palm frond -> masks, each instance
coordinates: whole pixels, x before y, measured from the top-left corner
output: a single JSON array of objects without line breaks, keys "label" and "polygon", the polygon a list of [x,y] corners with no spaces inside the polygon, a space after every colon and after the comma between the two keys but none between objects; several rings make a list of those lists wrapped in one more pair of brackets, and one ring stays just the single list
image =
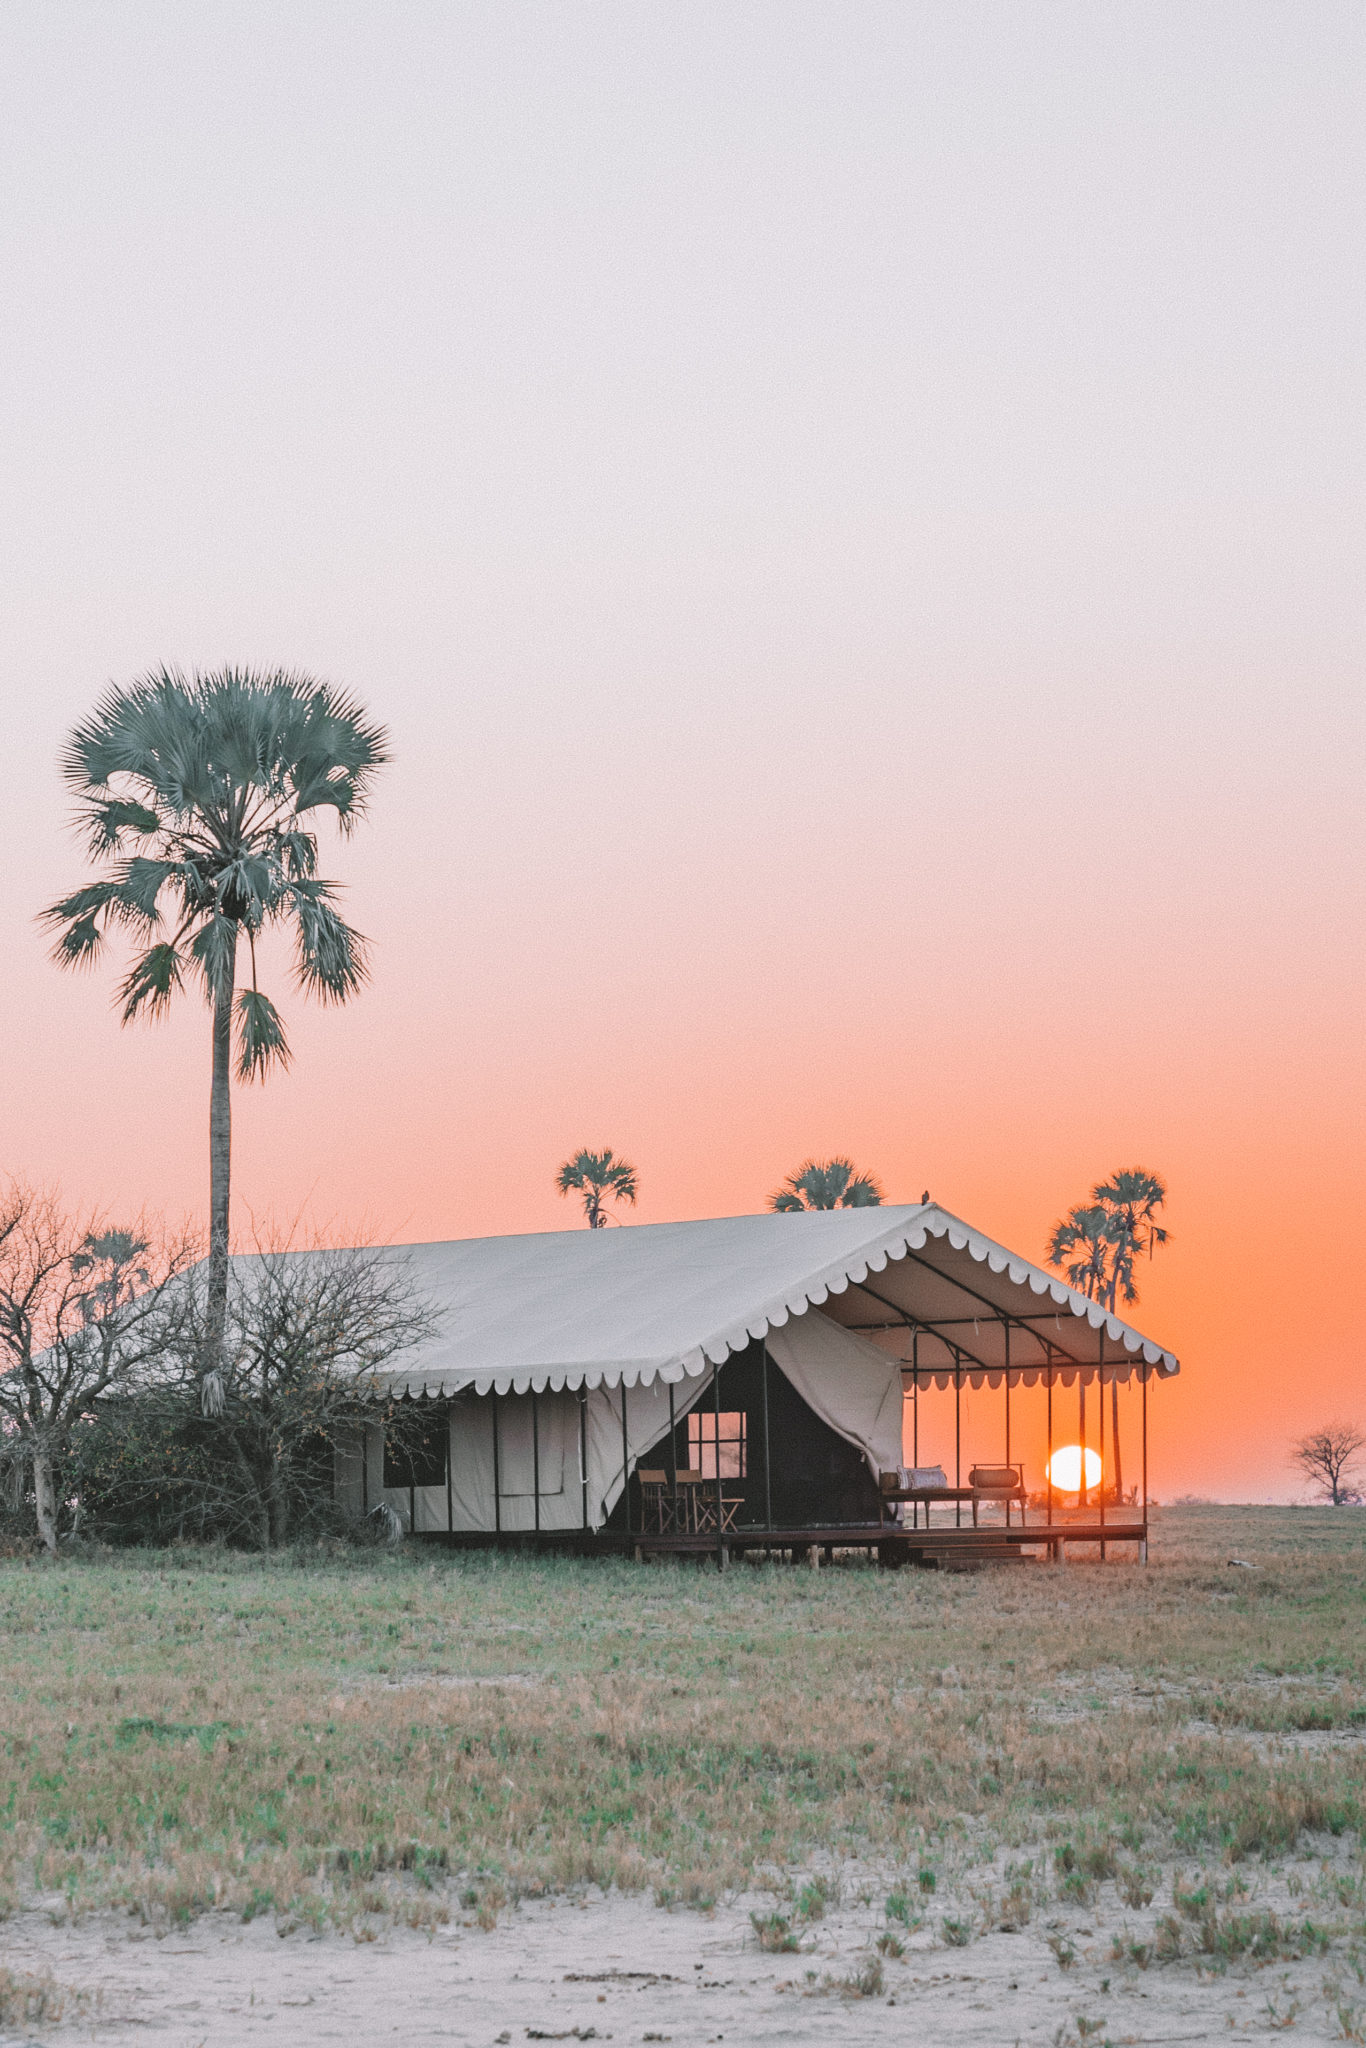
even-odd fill
[{"label": "palm frond", "polygon": [[288,893],[288,901],[295,914],[297,932],[296,977],[300,987],[323,1000],[341,1003],[360,988],[368,976],[367,944],[363,936],[345,923],[326,898],[334,885],[317,882],[296,884]]},{"label": "palm frond", "polygon": [[292,881],[309,880],[316,876],[318,860],[318,848],[315,836],[300,829],[293,829],[279,833],[277,841],[279,857],[287,878]]},{"label": "palm frond", "polygon": [[92,854],[98,858],[121,847],[125,838],[146,839],[154,837],[162,828],[162,820],[157,811],[147,805],[128,799],[92,799],[83,805],[78,817]]},{"label": "palm frond", "polygon": [[53,946],[51,956],[56,964],[66,967],[84,968],[94,964],[103,945],[103,938],[93,914],[75,918],[59,936]]},{"label": "palm frond", "polygon": [[291,1057],[282,1021],[275,1007],[268,997],[254,989],[240,991],[237,1000],[238,1040],[239,1050],[237,1077],[244,1081],[263,1080],[274,1065],[288,1069]]},{"label": "palm frond", "polygon": [[230,995],[234,985],[237,937],[238,933],[236,921],[223,916],[211,915],[204,922],[192,940],[189,951],[202,977],[207,995],[212,1000],[220,994]]},{"label": "palm frond", "polygon": [[127,861],[119,876],[119,894],[111,903],[111,910],[128,913],[127,921],[154,927],[160,920],[157,904],[163,889],[176,878],[180,864],[174,861],[143,856],[135,856]]},{"label": "palm frond", "polygon": [[122,1020],[128,1022],[144,1009],[154,1018],[166,1010],[174,992],[183,987],[181,958],[173,943],[163,942],[151,947],[135,961],[120,986],[118,993],[123,1005]]},{"label": "palm frond", "polygon": [[39,922],[59,924],[74,918],[90,916],[104,911],[119,897],[122,887],[121,879],[115,876],[82,886],[46,909],[39,914]]}]

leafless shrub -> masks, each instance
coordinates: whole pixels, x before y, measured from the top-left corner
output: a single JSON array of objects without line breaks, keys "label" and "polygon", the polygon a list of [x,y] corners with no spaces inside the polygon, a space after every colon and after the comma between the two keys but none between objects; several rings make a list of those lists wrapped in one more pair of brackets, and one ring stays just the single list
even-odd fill
[{"label": "leafless shrub", "polygon": [[186,1321],[187,1298],[182,1279],[196,1249],[188,1235],[169,1238],[139,1220],[132,1228],[114,1228],[102,1215],[73,1216],[55,1194],[12,1181],[0,1193],[0,1484],[9,1515],[32,1528],[49,1553],[78,1517],[78,1502],[70,1493],[73,1442],[80,1427],[103,1400],[137,1387],[151,1368],[174,1348]]},{"label": "leafless shrub", "polygon": [[[376,1399],[376,1375],[400,1360],[434,1328],[433,1312],[417,1297],[405,1260],[383,1248],[271,1250],[233,1260],[220,1391],[212,1414],[203,1413],[201,1378],[208,1306],[202,1267],[188,1279],[177,1337],[135,1399],[104,1405],[102,1434],[87,1462],[92,1518],[101,1529],[154,1537],[194,1536],[268,1551],[331,1526],[340,1516],[334,1502],[333,1468],[336,1449],[372,1421],[385,1419],[401,1430],[394,1403]],[[391,1530],[378,1524],[371,1533],[383,1540]]]}]

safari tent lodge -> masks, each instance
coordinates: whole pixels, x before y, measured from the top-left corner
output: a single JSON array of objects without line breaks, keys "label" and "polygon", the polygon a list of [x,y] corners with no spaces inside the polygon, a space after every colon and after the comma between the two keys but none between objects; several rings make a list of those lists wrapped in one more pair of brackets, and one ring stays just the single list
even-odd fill
[{"label": "safari tent lodge", "polygon": [[[461,1545],[540,1545],[635,1553],[700,1553],[720,1563],[749,1548],[817,1561],[838,1549],[865,1548],[885,1563],[955,1564],[1034,1553],[1062,1561],[1068,1544],[1130,1545],[1147,1557],[1147,1387],[1178,1372],[1177,1358],[1099,1306],[933,1203],[474,1239],[404,1248],[417,1286],[438,1310],[438,1333],[406,1366],[376,1383],[377,1398],[421,1404],[400,1433],[377,1421],[337,1464],[338,1494],[362,1515],[386,1503],[412,1536]],[[1120,1388],[1129,1489],[1118,1482]]]}]

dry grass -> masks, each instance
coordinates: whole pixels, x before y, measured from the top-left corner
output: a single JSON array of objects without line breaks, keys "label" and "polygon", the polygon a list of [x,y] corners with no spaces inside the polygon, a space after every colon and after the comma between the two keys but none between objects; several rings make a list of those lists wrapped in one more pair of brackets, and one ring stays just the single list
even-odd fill
[{"label": "dry grass", "polygon": [[[295,1923],[436,1926],[453,1912],[488,1922],[512,1896],[587,1883],[654,1888],[662,1901],[701,1905],[760,1877],[789,1900],[778,1917],[793,1930],[820,1910],[812,1876],[856,1858],[898,1872],[898,1921],[932,1906],[937,1873],[1014,1855],[1007,1876],[981,1889],[982,1922],[1021,1924],[1047,1899],[1083,1901],[1105,1883],[1138,1905],[1173,1867],[1225,1868],[1359,1835],[1366,1797],[1366,1642],[1360,1593],[1366,1512],[1170,1509],[1145,1571],[1125,1561],[951,1575],[739,1566],[723,1577],[696,1567],[498,1558],[492,1555],[318,1556],[278,1563],[186,1553],[0,1566],[3,1660],[0,1906],[39,1896],[54,1914],[122,1902],[150,1921],[187,1920],[215,1905]],[[1314,1938],[1243,1921],[1227,1904],[1189,1918],[1177,1907],[1171,1941],[1185,1953]],[[1349,1873],[1333,1910],[1361,1921],[1360,1882]]]}]

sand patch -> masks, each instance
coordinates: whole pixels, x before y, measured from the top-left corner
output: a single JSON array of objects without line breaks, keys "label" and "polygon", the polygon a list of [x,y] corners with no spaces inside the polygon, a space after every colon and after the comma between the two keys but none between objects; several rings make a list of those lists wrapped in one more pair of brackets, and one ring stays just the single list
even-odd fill
[{"label": "sand patch", "polygon": [[[819,1921],[794,1923],[799,1949],[774,1955],[760,1948],[750,1914],[775,1905],[760,1896],[722,1904],[711,1916],[658,1910],[645,1896],[527,1901],[487,1933],[462,1924],[423,1935],[399,1929],[364,1944],[342,1935],[280,1937],[268,1919],[244,1924],[219,1914],[163,1937],[108,1915],[61,1927],[32,1912],[7,1924],[3,1940],[9,1968],[51,1973],[80,1992],[70,2020],[43,2030],[43,2039],[111,2048],[135,2031],[179,2048],[241,2048],[268,2041],[308,2048],[355,2039],[433,2041],[475,2048],[537,2040],[758,2044],[1035,2044],[1047,2048],[1271,2038],[1292,2026],[1297,2043],[1340,2041],[1366,2003],[1344,1953],[1210,1970],[1194,1961],[1139,1967],[1116,1958],[1116,1945],[1143,1944],[1163,1905],[1128,1913],[1115,1901],[1040,1916],[1012,1933],[996,1929],[954,1947],[942,1930],[980,1900],[984,1871],[935,1904],[921,1928],[900,1931],[905,1953],[880,1954],[876,1942],[890,1933],[879,1884],[865,1871]],[[1258,1903],[1288,1909],[1312,1868],[1300,1862],[1290,1874],[1258,1878]]]}]

